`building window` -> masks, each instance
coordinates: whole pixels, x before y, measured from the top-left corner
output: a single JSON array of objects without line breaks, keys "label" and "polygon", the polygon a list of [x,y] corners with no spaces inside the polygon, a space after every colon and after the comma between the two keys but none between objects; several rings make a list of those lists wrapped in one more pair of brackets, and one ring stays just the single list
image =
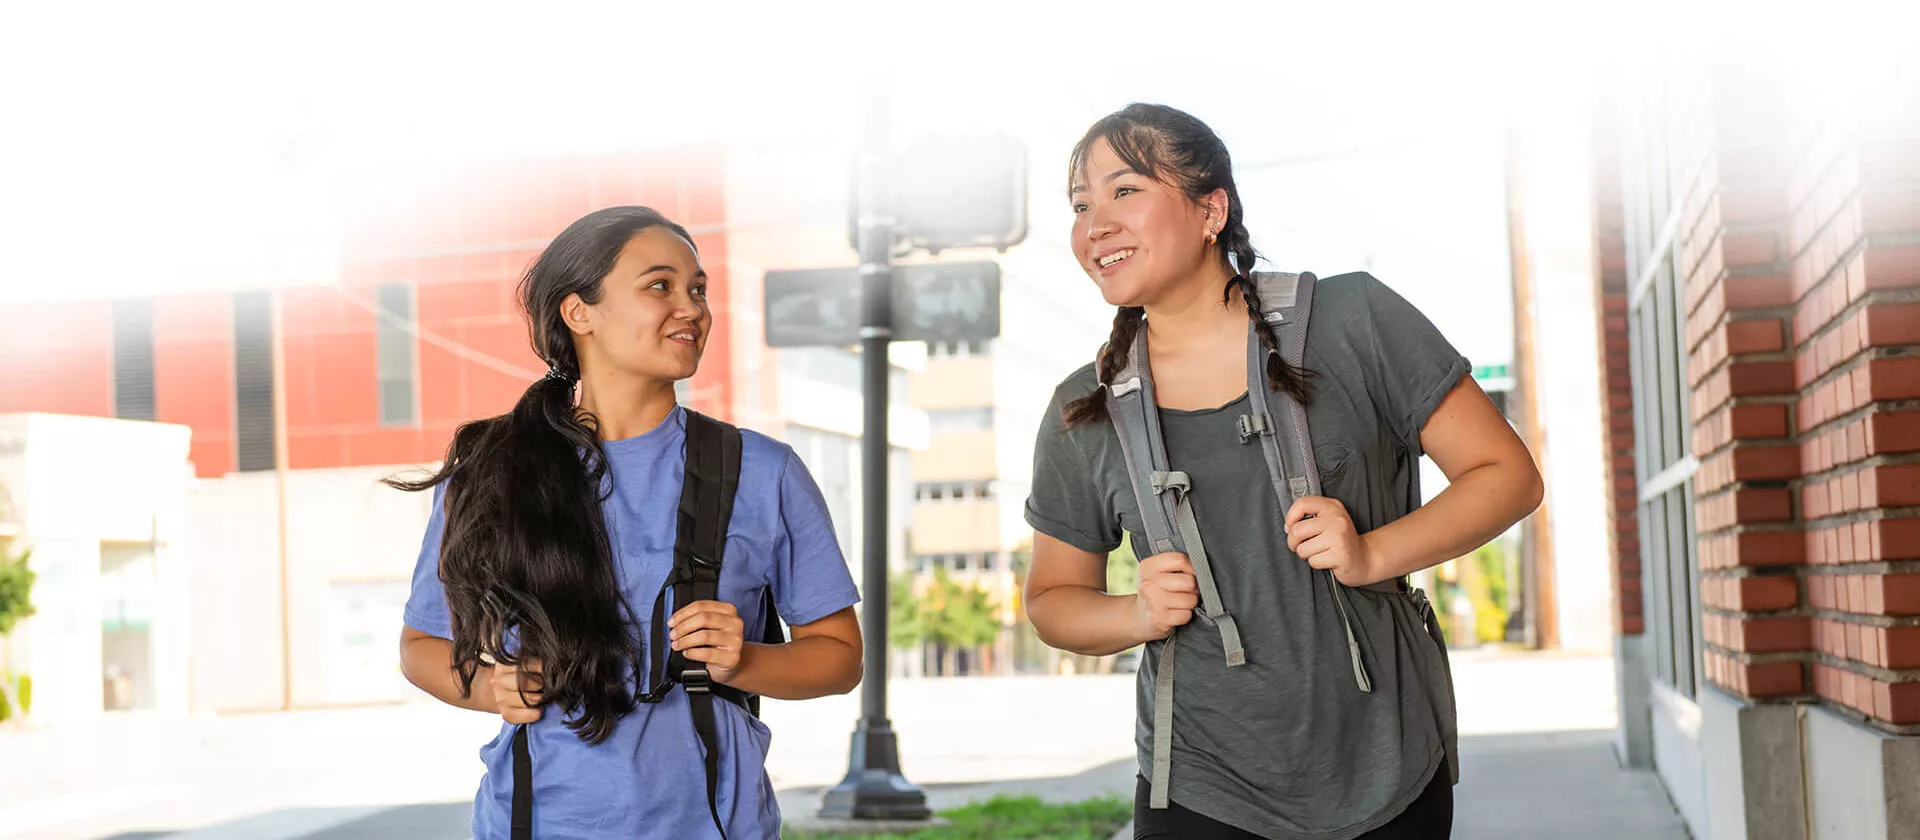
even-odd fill
[{"label": "building window", "polygon": [[860,462],[859,449],[861,441],[857,438],[790,424],[787,428],[787,442],[802,462],[820,490],[843,555],[858,563],[859,559],[855,554],[855,524],[854,515],[860,501],[856,496],[855,475]]},{"label": "building window", "polygon": [[994,411],[990,406],[976,408],[940,409],[928,411],[930,432],[943,433],[988,430],[993,429],[994,419]]},{"label": "building window", "polygon": [[241,472],[271,470],[276,466],[275,439],[272,301],[270,291],[236,292],[233,299],[233,343],[234,351],[237,469]]},{"label": "building window", "polygon": [[989,340],[979,339],[964,341],[928,341],[928,355],[933,358],[957,358],[986,356],[989,352]]},{"label": "building window", "polygon": [[124,299],[115,301],[112,306],[112,341],[114,384],[114,416],[121,419],[151,421],[156,419],[154,380],[154,352],[152,306],[149,299]]},{"label": "building window", "polygon": [[923,482],[915,485],[914,495],[915,501],[962,501],[971,499],[978,500],[995,498],[996,490],[995,482],[989,480],[969,482]]},{"label": "building window", "polygon": [[1702,619],[1697,591],[1699,576],[1692,481],[1699,466],[1692,453],[1691,391],[1687,381],[1686,316],[1680,257],[1670,238],[1660,238],[1672,214],[1682,212],[1674,200],[1666,102],[1655,96],[1638,116],[1638,136],[1622,150],[1623,202],[1629,300],[1630,359],[1636,434],[1637,481],[1642,552],[1644,615],[1653,650],[1652,676],[1685,697],[1695,697],[1702,682]]},{"label": "building window", "polygon": [[385,284],[377,288],[377,299],[381,313],[377,319],[376,340],[376,367],[378,383],[380,421],[382,426],[412,426],[418,424],[414,326],[415,320],[413,287],[406,284]]}]

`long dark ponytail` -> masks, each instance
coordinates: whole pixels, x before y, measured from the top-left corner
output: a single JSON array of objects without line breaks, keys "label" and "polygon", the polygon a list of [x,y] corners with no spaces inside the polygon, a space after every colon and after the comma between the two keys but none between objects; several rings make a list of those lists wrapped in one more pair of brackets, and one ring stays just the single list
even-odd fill
[{"label": "long dark ponytail", "polygon": [[452,618],[452,657],[463,695],[468,694],[484,655],[510,665],[533,657],[541,662],[539,689],[547,703],[568,713],[566,725],[585,741],[597,744],[610,735],[618,719],[635,708],[635,678],[643,673],[641,641],[618,583],[601,503],[607,467],[593,416],[576,408],[574,390],[580,375],[579,356],[561,313],[562,303],[573,294],[591,306],[601,299],[602,285],[629,239],[645,229],[664,226],[692,244],[685,229],[646,207],[615,207],[593,212],[570,225],[551,242],[519,282],[517,298],[528,320],[533,350],[550,365],[550,373],[532,384],[509,413],[464,424],[456,431],[441,470],[417,481],[388,478],[387,485],[418,492],[445,483],[445,522],[438,571]]},{"label": "long dark ponytail", "polygon": [[[1125,165],[1137,173],[1176,187],[1196,202],[1218,190],[1227,191],[1228,213],[1216,244],[1218,258],[1233,273],[1223,290],[1223,300],[1229,300],[1236,286],[1243,293],[1249,318],[1268,353],[1267,377],[1270,387],[1287,391],[1305,403],[1307,371],[1287,364],[1279,357],[1273,328],[1260,317],[1261,302],[1251,277],[1258,257],[1244,221],[1244,210],[1233,175],[1230,156],[1223,142],[1206,124],[1185,112],[1162,105],[1134,103],[1097,121],[1074,147],[1069,164],[1069,179],[1079,174],[1097,143],[1106,142]],[[1119,306],[1108,341],[1101,354],[1096,374],[1102,386],[1109,385],[1127,363],[1137,332],[1144,324],[1143,308]],[[1069,427],[1107,419],[1104,393],[1099,391],[1063,406],[1063,419]]]}]

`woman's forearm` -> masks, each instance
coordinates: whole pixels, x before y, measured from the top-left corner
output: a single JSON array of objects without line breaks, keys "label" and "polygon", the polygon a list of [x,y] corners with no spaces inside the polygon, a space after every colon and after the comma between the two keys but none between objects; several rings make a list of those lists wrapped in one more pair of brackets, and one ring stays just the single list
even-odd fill
[{"label": "woman's forearm", "polygon": [[859,683],[862,674],[861,649],[838,638],[822,635],[803,638],[780,644],[747,643],[741,650],[741,664],[728,682],[729,686],[748,693],[781,700],[802,700],[848,692]]},{"label": "woman's forearm", "polygon": [[1053,587],[1031,595],[1027,605],[1029,617],[1039,638],[1049,646],[1082,655],[1102,656],[1130,649],[1149,640],[1144,637],[1136,594],[1113,595],[1096,588],[1070,585]]},{"label": "woman's forearm", "polygon": [[445,703],[461,708],[496,714],[500,713],[491,688],[492,666],[481,666],[476,673],[470,694],[462,696],[459,677],[452,665],[451,642],[445,639],[423,634],[403,639],[401,655],[403,674],[412,684]]},{"label": "woman's forearm", "polygon": [[1468,554],[1498,536],[1538,507],[1543,492],[1538,471],[1529,463],[1491,463],[1463,473],[1431,501],[1398,520],[1364,535],[1374,580],[1391,580]]}]

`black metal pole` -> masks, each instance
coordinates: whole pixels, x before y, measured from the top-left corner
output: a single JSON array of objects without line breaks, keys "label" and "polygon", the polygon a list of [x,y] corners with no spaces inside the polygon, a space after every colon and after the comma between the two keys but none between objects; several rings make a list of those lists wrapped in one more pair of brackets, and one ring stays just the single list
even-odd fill
[{"label": "black metal pole", "polygon": [[889,372],[888,349],[892,339],[890,255],[894,232],[885,202],[885,109],[877,104],[870,110],[866,147],[858,158],[857,234],[864,313],[861,334],[864,401],[864,432],[862,444],[863,500],[863,597],[864,678],[862,688],[862,715],[853,732],[848,773],[841,783],[826,793],[818,816],[827,819],[922,820],[930,816],[923,791],[906,780],[900,771],[896,738],[887,715],[888,607]]}]

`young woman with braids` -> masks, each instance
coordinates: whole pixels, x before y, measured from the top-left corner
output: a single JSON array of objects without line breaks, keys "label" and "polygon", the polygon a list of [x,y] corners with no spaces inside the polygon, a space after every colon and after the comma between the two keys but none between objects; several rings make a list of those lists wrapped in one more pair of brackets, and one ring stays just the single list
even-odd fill
[{"label": "young woman with braids", "polygon": [[[434,503],[404,614],[402,666],[409,681],[446,703],[501,716],[501,733],[480,751],[486,770],[474,804],[472,831],[480,840],[508,837],[514,782],[510,741],[524,724],[534,783],[532,835],[537,838],[692,838],[717,836],[716,819],[732,839],[776,836],[781,818],[764,766],[770,732],[735,702],[714,702],[720,757],[717,793],[710,811],[702,755],[685,692],[676,687],[654,702],[639,702],[649,661],[668,652],[648,649],[653,605],[671,568],[683,474],[686,414],[675,402],[673,384],[694,374],[714,323],[706,298],[708,281],[689,233],[648,208],[616,207],[591,213],[559,234],[526,273],[518,289],[535,351],[552,366],[508,414],[468,423],[456,433],[443,469],[420,482],[390,482],[405,490],[434,489]],[[671,648],[706,666],[715,682],[752,694],[799,700],[849,691],[861,677],[861,634],[852,607],[858,599],[819,490],[791,448],[746,431],[717,600],[677,605],[669,620]],[[793,635],[785,645],[760,645],[763,597],[772,597]]]},{"label": "young woman with braids", "polygon": [[[1069,167],[1074,256],[1118,312],[1099,360],[1060,384],[1038,438],[1027,518],[1037,533],[1026,598],[1029,616],[1043,640],[1072,652],[1101,656],[1148,643],[1138,684],[1137,740],[1143,771],[1151,763],[1158,647],[1178,644],[1168,807],[1152,808],[1144,776],[1136,799],[1136,837],[1333,839],[1450,837],[1452,797],[1442,726],[1452,704],[1441,652],[1399,593],[1361,589],[1469,553],[1536,508],[1542,484],[1528,451],[1468,374],[1469,364],[1420,313],[1380,281],[1361,273],[1321,280],[1313,301],[1303,368],[1293,370],[1271,355],[1267,378],[1305,401],[1324,492],[1285,507],[1274,493],[1260,449],[1235,429],[1246,404],[1248,324],[1271,351],[1276,345],[1247,276],[1256,263],[1226,148],[1206,124],[1170,107],[1134,104],[1095,123],[1074,150]],[[1247,662],[1228,667],[1217,627],[1192,620],[1199,600],[1193,567],[1185,555],[1145,551],[1135,497],[1104,399],[1139,330],[1145,330],[1168,461],[1190,476],[1192,504],[1223,606],[1238,624]],[[1107,594],[1104,558],[1129,533],[1140,561],[1138,594]],[[1344,587],[1372,690],[1358,689],[1334,587]],[[1423,508],[1417,482],[1419,456],[1430,454],[1452,484]]]}]

